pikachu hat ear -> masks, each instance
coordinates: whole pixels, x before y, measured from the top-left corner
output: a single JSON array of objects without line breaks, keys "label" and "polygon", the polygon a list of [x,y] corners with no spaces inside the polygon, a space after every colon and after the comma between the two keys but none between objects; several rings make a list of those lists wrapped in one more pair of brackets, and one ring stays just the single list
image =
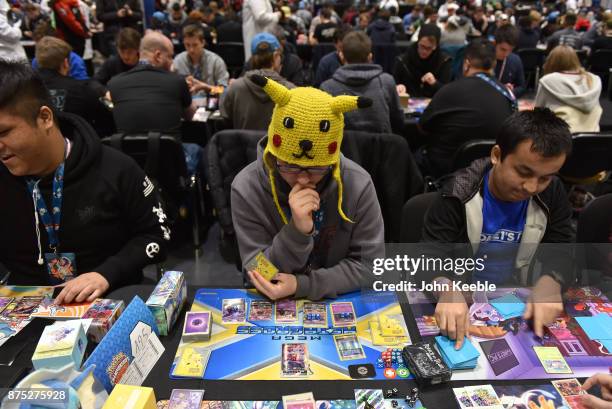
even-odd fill
[{"label": "pikachu hat ear", "polygon": [[249,77],[250,80],[257,85],[259,85],[265,91],[275,104],[279,106],[283,106],[290,102],[291,96],[289,89],[277,82],[260,75],[254,74]]},{"label": "pikachu hat ear", "polygon": [[347,96],[343,95],[334,97],[331,103],[331,110],[336,114],[344,113],[360,108],[366,108],[372,106],[373,102],[370,98],[363,97]]}]

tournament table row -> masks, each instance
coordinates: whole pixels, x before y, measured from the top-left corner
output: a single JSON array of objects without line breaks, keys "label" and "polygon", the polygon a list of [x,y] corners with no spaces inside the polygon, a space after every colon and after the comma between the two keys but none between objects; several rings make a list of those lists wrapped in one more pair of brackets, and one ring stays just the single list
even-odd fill
[{"label": "tournament table row", "polygon": [[[197,288],[189,285],[187,302],[176,323],[167,336],[159,338],[165,350],[142,386],[153,387],[157,400],[168,399],[173,389],[205,389],[204,400],[265,400],[280,401],[282,396],[312,391],[316,400],[354,399],[354,389],[381,389],[385,390],[395,388],[399,390],[398,399],[403,399],[413,388],[418,386],[414,380],[338,380],[334,381],[316,380],[293,380],[273,381],[209,380],[186,379],[174,380],[169,378],[170,369],[181,338],[185,313],[191,308]],[[32,369],[31,358],[44,327],[50,320],[36,319],[17,335],[21,349],[14,359],[0,359],[0,387],[12,387]],[[533,385],[542,384],[544,380],[522,380],[502,381],[474,379],[470,381],[455,381],[420,390],[418,395],[426,408],[459,408],[451,388],[469,385],[489,384],[496,385]],[[127,305],[135,295],[146,300],[155,287],[151,284],[124,287],[107,294],[106,298],[123,300]],[[397,293],[410,336],[413,343],[421,340],[415,321],[409,307],[407,299],[403,293]],[[250,353],[245,349],[244,354]]]}]

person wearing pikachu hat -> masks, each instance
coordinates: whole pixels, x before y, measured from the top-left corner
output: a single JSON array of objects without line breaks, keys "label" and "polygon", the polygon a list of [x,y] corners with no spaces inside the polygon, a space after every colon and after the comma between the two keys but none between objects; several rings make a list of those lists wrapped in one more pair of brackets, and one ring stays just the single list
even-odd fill
[{"label": "person wearing pikachu hat", "polygon": [[253,74],[249,79],[263,88],[275,104],[267,135],[259,142],[257,160],[246,167],[237,175],[232,184],[231,197],[232,216],[243,267],[261,251],[280,271],[272,281],[268,281],[257,272],[248,271],[249,278],[258,291],[272,299],[290,297],[316,299],[329,298],[367,286],[372,275],[369,263],[375,258],[384,256],[384,231],[382,215],[373,183],[369,174],[357,164],[340,154],[344,125],[344,112],[371,106],[371,99],[352,96],[332,96],[320,90],[309,87],[299,87],[290,90],[273,80]]}]

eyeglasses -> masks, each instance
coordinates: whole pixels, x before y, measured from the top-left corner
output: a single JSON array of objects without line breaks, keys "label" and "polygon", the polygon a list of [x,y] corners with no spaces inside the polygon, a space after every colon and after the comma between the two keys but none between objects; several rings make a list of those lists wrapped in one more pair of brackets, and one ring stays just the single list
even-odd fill
[{"label": "eyeglasses", "polygon": [[306,172],[310,175],[323,175],[327,173],[331,168],[331,166],[324,166],[302,167],[297,165],[291,164],[282,164],[277,161],[277,167],[279,170],[281,172],[289,174],[298,174],[302,172]]}]

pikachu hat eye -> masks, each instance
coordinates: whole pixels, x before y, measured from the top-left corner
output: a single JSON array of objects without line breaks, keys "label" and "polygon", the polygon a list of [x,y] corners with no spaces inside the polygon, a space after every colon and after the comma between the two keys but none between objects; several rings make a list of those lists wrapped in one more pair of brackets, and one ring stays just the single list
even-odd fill
[{"label": "pikachu hat eye", "polygon": [[330,121],[328,120],[321,120],[319,124],[320,130],[322,132],[328,132],[330,129]]},{"label": "pikachu hat eye", "polygon": [[283,120],[283,124],[285,128],[290,129],[294,128],[294,119],[290,117],[285,117]]}]

